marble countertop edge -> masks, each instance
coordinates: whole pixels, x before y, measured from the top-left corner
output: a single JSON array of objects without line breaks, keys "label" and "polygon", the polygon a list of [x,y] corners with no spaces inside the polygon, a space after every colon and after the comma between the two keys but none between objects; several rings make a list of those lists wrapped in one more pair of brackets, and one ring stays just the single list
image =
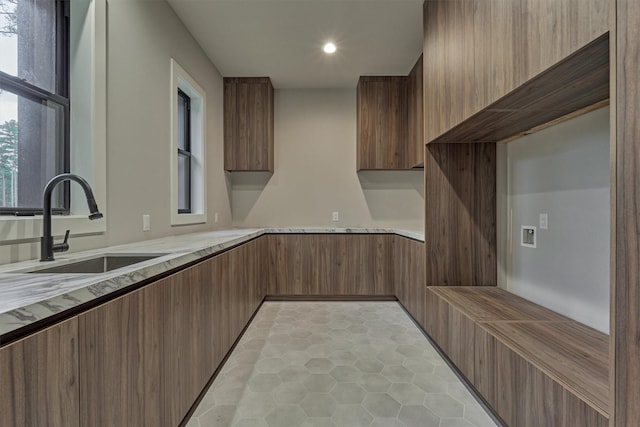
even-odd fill
[{"label": "marble countertop edge", "polygon": [[24,271],[43,266],[36,260],[28,261],[0,266],[0,337],[6,334],[41,320],[120,290],[243,243],[265,234],[342,233],[369,234],[379,233],[394,234],[424,242],[424,234],[420,232],[393,228],[331,227],[276,227],[272,228],[234,228],[166,237],[57,256],[54,266],[75,262],[105,254],[162,254],[158,257],[105,273],[95,274],[67,274],[53,273],[29,274]]}]

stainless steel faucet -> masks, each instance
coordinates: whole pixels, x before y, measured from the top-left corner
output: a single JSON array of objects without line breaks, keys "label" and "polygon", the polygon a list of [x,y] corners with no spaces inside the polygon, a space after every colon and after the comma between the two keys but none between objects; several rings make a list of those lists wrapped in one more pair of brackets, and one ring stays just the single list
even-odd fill
[{"label": "stainless steel faucet", "polygon": [[77,175],[69,173],[54,176],[46,185],[43,194],[43,235],[41,238],[41,256],[40,261],[54,261],[54,252],[64,252],[69,249],[68,240],[69,234],[69,230],[66,231],[65,237],[63,243],[58,244],[54,244],[51,228],[51,201],[53,190],[58,183],[65,181],[76,181],[83,189],[86,196],[88,206],[90,211],[89,217],[90,221],[104,217],[99,211],[91,188],[87,181],[81,177]]}]

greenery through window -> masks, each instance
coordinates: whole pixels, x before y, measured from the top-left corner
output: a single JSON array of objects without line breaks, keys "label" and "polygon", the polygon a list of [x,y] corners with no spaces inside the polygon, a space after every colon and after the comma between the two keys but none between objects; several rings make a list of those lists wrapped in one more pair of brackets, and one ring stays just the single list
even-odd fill
[{"label": "greenery through window", "polygon": [[[47,181],[57,174],[69,171],[69,1],[59,0],[0,0],[0,213],[37,213],[42,211],[42,191]],[[62,184],[54,197],[53,207],[56,212],[69,212],[69,186]]]}]

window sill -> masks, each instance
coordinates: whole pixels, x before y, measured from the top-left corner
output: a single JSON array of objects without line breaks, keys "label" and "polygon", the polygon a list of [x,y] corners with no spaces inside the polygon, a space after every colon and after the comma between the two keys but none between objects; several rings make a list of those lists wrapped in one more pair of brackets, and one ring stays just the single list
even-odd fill
[{"label": "window sill", "polygon": [[[41,237],[42,233],[42,216],[38,215],[31,217],[22,217],[0,216],[0,244],[13,241],[33,239]],[[52,216],[52,226],[55,236],[62,236],[67,229],[71,230],[71,234],[94,234],[103,233],[107,231],[106,219],[101,219],[94,221],[89,220],[86,215],[70,215],[66,216]]]},{"label": "window sill", "polygon": [[177,214],[172,214],[171,223],[172,226],[188,225],[197,224],[202,224],[207,222],[206,214],[203,213],[199,214],[179,214],[175,213]]}]

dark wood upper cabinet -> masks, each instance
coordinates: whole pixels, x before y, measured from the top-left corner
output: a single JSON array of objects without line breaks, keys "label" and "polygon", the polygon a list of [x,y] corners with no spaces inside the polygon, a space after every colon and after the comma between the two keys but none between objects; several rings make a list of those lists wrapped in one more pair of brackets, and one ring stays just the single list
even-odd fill
[{"label": "dark wood upper cabinet", "polygon": [[425,142],[495,142],[520,134],[608,99],[609,95],[609,65],[608,56],[609,2],[605,0],[545,0],[532,2],[524,0],[482,0],[454,1],[431,0],[424,2],[424,56],[430,59],[424,65]]},{"label": "dark wood upper cabinet", "polygon": [[408,128],[409,160],[412,167],[424,166],[424,125],[423,102],[423,56],[421,55],[408,76]]},{"label": "dark wood upper cabinet", "polygon": [[409,169],[422,166],[423,161],[422,114],[422,55],[408,76],[361,76],[358,82],[357,95],[357,170],[386,170]]},{"label": "dark wood upper cabinet", "polygon": [[274,89],[268,76],[258,78],[224,78],[224,168],[228,171],[266,171],[273,172],[274,168]]},{"label": "dark wood upper cabinet", "polygon": [[361,76],[358,82],[357,91],[357,170],[378,169],[405,169],[409,167],[408,160],[407,127],[406,123],[407,115],[407,80],[405,76]]}]

